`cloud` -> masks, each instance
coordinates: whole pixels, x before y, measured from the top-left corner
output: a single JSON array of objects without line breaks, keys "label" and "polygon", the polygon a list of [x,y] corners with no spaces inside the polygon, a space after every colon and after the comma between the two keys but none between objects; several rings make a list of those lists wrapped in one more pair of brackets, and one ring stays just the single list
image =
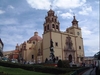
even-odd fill
[{"label": "cloud", "polygon": [[64,13],[63,11],[57,11],[57,12],[63,19],[68,18],[69,19],[73,17],[73,11],[70,9],[69,8],[68,12]]},{"label": "cloud", "polygon": [[15,8],[11,5],[10,5],[7,7],[13,9]]},{"label": "cloud", "polygon": [[[24,36],[17,34],[13,34],[11,35],[7,34],[3,34],[2,36],[3,38],[2,39],[4,43],[4,51],[10,50],[14,50],[17,43],[22,43],[24,41],[22,40],[26,40],[27,39],[22,37]],[[6,44],[5,45],[5,43],[6,43]]]},{"label": "cloud", "polygon": [[50,7],[51,4],[49,0],[27,0],[27,1],[30,5],[32,8],[39,9],[43,9],[47,10],[51,8]]},{"label": "cloud", "polygon": [[97,49],[93,48],[87,48],[85,51],[85,56],[94,56],[94,54],[95,54],[99,51]]},{"label": "cloud", "polygon": [[89,15],[90,12],[92,12],[92,8],[93,7],[89,6],[86,5],[82,7],[82,11],[79,11],[79,14],[84,15]]},{"label": "cloud", "polygon": [[[23,42],[28,40],[29,38],[33,36],[35,31],[37,30],[35,30],[37,25],[37,24],[33,22],[30,24],[31,21],[27,22],[26,21],[22,23],[17,23],[16,25],[16,21],[14,25],[13,23],[8,25],[7,22],[5,24],[7,25],[1,25],[0,31],[1,29],[0,34],[3,34],[1,35],[0,36],[2,39],[5,45],[4,47],[4,51],[10,50],[14,50],[17,43],[19,44],[23,43]],[[44,32],[40,29],[38,30],[39,34],[43,34],[41,33]],[[10,19],[9,21],[11,21]],[[41,36],[43,35],[39,35]]]},{"label": "cloud", "polygon": [[[87,39],[83,38],[84,40],[84,46],[85,50],[84,48],[85,52],[85,55],[93,55],[97,52],[99,51],[99,35],[92,34],[88,36],[90,38]],[[94,38],[94,39],[93,40],[93,38]]]},{"label": "cloud", "polygon": [[71,8],[75,8],[83,5],[86,1],[87,0],[55,0],[51,2],[49,1],[51,0],[27,0],[28,3],[32,8],[46,10],[50,9],[50,7],[51,3],[53,7],[51,7],[55,9],[58,8],[64,9]]},{"label": "cloud", "polygon": [[97,4],[99,4],[100,1],[99,0],[94,2]]},{"label": "cloud", "polygon": [[63,13],[59,15],[64,19],[67,18],[69,19],[72,18],[73,14],[66,12],[68,13]]},{"label": "cloud", "polygon": [[82,29],[83,36],[85,37],[89,35],[91,35],[92,32],[86,27],[82,27],[81,29]]},{"label": "cloud", "polygon": [[0,9],[0,14],[2,14],[6,12],[2,10],[1,11]]},{"label": "cloud", "polygon": [[61,8],[61,9],[74,8],[81,6],[87,1],[85,0],[54,0],[54,2],[53,2],[55,7]]},{"label": "cloud", "polygon": [[56,11],[57,15],[62,13],[62,11]]},{"label": "cloud", "polygon": [[73,12],[70,8],[69,11],[70,12],[72,13]]},{"label": "cloud", "polygon": [[[85,55],[93,55],[97,52],[98,52],[99,46],[99,33],[92,33],[95,31],[91,31],[89,28],[85,27],[82,27],[82,32],[83,36],[82,34],[84,43],[85,51]],[[92,53],[93,54],[91,54],[91,53]]]},{"label": "cloud", "polygon": [[6,25],[15,24],[19,23],[17,21],[17,19],[11,18],[4,18],[6,19],[1,19],[0,21],[0,25]]}]

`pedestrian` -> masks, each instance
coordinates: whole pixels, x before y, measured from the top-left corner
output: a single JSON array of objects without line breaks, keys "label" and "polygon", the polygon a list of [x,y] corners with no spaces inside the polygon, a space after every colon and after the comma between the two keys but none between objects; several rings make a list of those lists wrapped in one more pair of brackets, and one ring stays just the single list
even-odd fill
[{"label": "pedestrian", "polygon": [[96,62],[95,74],[97,75],[98,69],[98,62]]}]

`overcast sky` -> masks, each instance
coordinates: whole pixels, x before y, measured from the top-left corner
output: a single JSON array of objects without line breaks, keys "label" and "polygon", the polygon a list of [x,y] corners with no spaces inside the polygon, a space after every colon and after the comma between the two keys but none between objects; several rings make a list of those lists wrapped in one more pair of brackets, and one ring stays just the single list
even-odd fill
[{"label": "overcast sky", "polygon": [[27,40],[35,34],[33,33],[37,30],[40,36],[42,37],[43,31],[43,25],[45,18],[46,14],[47,16],[47,12],[50,8],[50,5],[52,5],[52,9],[55,11],[55,15],[57,15],[60,23],[60,29],[61,31],[65,31],[66,29],[72,25],[71,23],[73,19],[73,13],[75,14],[76,18],[79,22],[79,28],[80,26],[82,30],[82,34],[84,43],[85,56],[91,56],[95,54],[95,53],[99,51],[99,33],[100,35],[99,26],[99,0],[0,0],[0,37],[2,40],[4,44],[4,51],[14,50],[17,43],[20,44]]}]

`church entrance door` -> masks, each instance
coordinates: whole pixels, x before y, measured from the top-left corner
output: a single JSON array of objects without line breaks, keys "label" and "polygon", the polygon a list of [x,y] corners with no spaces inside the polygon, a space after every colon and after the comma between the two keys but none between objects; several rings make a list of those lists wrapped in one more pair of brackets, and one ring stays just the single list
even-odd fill
[{"label": "church entrance door", "polygon": [[72,55],[70,54],[68,58],[69,58],[69,62],[72,62]]}]

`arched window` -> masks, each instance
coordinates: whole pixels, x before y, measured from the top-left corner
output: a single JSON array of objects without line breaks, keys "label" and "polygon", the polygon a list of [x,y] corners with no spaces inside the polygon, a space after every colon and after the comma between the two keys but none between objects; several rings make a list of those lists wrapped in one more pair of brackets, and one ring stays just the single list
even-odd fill
[{"label": "arched window", "polygon": [[56,25],[52,24],[52,28],[55,28],[55,26]]},{"label": "arched window", "polygon": [[47,27],[48,31],[49,29],[49,24]]},{"label": "arched window", "polygon": [[71,54],[67,57],[69,58],[69,62],[72,62],[72,55]]},{"label": "arched window", "polygon": [[34,59],[34,55],[32,55],[32,59]]},{"label": "arched window", "polygon": [[56,29],[58,29],[58,25],[56,25]]},{"label": "arched window", "polygon": [[53,22],[53,17],[52,20]]},{"label": "arched window", "polygon": [[56,18],[55,21],[56,23]]}]

